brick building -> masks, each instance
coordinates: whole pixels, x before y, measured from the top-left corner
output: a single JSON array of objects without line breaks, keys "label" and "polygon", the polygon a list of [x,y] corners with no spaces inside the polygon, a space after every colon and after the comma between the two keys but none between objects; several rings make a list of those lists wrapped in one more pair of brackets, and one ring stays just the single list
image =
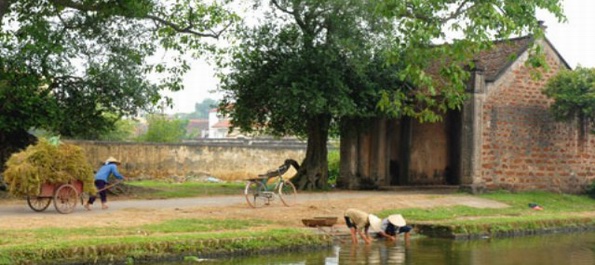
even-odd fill
[{"label": "brick building", "polygon": [[549,106],[553,101],[541,93],[548,80],[559,71],[570,67],[547,39],[537,40],[536,45],[543,47],[549,67],[538,81],[532,78],[526,65],[529,49],[533,39],[528,36],[495,43],[494,48],[477,56],[477,68],[472,72],[468,85],[469,98],[459,111],[450,111],[440,123],[421,123],[408,118],[398,119],[375,118],[370,128],[345,135],[341,138],[341,185],[347,188],[356,189],[370,186],[453,185],[469,185],[497,189],[502,188],[515,191],[528,190],[543,190],[573,193],[581,192],[593,180],[595,172],[595,155],[591,155],[595,147],[595,136],[582,132],[576,124],[556,122],[549,112]]}]

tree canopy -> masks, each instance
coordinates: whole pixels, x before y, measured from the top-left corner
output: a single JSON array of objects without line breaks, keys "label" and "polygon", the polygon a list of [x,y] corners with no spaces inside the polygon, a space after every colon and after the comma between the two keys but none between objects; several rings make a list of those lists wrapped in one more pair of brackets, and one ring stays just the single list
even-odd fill
[{"label": "tree canopy", "polygon": [[[69,0],[0,0],[0,103],[0,135],[37,127],[66,136],[96,137],[109,128],[122,116],[135,115],[142,110],[149,111],[161,98],[158,91],[166,89],[175,91],[182,89],[182,75],[189,69],[188,58],[199,56],[203,53],[213,51],[215,45],[207,40],[218,38],[237,18],[219,1],[211,1],[207,4],[202,1],[104,0],[77,1]],[[153,58],[165,50],[170,60],[157,60]],[[102,115],[107,112],[114,115]]]},{"label": "tree canopy", "polygon": [[[465,81],[469,75],[464,67],[473,66],[472,57],[482,50],[490,48],[493,40],[524,34],[532,34],[537,38],[544,35],[535,15],[536,9],[545,9],[560,19],[564,19],[559,0],[520,1],[516,0],[443,0],[405,1],[383,0],[362,1],[358,0],[265,0],[255,1],[255,6],[264,9],[262,22],[254,26],[247,23],[240,24],[237,46],[232,47],[230,61],[223,61],[222,90],[226,93],[220,108],[230,116],[233,126],[245,131],[259,130],[278,135],[296,134],[308,136],[308,151],[298,174],[306,179],[298,188],[320,188],[325,186],[327,174],[326,141],[333,122],[377,115],[392,117],[410,116],[423,121],[438,121],[442,113],[459,107],[465,98]],[[534,64],[543,63],[538,57],[534,57]],[[429,70],[434,65],[440,65],[439,69]],[[437,45],[448,40],[448,45]],[[450,35],[460,36],[451,40]]]}]

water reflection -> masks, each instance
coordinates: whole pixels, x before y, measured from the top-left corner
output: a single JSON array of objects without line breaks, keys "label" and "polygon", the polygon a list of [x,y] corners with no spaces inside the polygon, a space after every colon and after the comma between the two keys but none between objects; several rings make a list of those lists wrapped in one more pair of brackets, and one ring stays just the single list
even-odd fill
[{"label": "water reflection", "polygon": [[379,240],[370,245],[363,245],[339,244],[324,250],[285,253],[273,255],[261,255],[248,257],[211,260],[199,264],[281,264],[285,265],[304,264],[324,265],[347,264],[404,264],[409,265],[418,264],[453,265],[465,264],[474,265],[500,265],[515,264],[530,265],[557,264],[590,265],[595,264],[595,233],[590,233],[555,235],[502,239],[494,239],[470,241],[459,241],[421,238],[413,239],[406,245],[404,241],[392,242],[387,242]]},{"label": "water reflection", "polygon": [[392,242],[380,240],[371,245],[344,245],[340,247],[337,259],[337,263],[330,263],[333,264],[405,264],[407,247],[399,242]]}]

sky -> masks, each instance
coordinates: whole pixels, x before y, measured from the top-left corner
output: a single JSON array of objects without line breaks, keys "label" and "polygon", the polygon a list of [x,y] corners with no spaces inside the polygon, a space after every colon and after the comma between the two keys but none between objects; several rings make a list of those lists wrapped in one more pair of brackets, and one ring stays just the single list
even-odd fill
[{"label": "sky", "polygon": [[[565,23],[559,23],[555,17],[546,12],[537,12],[538,19],[543,20],[547,27],[546,36],[561,55],[572,68],[579,66],[586,67],[595,67],[595,0],[561,0],[566,17],[568,21]],[[213,92],[217,87],[218,83],[218,79],[214,76],[215,72],[214,67],[201,60],[195,60],[192,64],[192,70],[187,73],[184,79],[185,90],[176,93],[164,93],[173,99],[174,107],[165,111],[168,113],[189,113],[194,111],[194,105],[207,98],[218,100],[223,96],[219,93]]]}]

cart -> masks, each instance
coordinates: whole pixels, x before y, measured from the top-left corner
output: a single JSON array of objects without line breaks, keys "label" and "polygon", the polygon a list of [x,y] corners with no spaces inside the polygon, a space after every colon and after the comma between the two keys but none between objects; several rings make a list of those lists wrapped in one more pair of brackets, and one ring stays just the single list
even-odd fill
[{"label": "cart", "polygon": [[40,193],[36,196],[27,196],[27,203],[31,209],[37,212],[42,212],[48,208],[52,200],[57,211],[63,214],[67,214],[72,212],[79,200],[83,204],[83,183],[79,180],[73,180],[68,183],[58,184],[45,183],[41,185]]}]

